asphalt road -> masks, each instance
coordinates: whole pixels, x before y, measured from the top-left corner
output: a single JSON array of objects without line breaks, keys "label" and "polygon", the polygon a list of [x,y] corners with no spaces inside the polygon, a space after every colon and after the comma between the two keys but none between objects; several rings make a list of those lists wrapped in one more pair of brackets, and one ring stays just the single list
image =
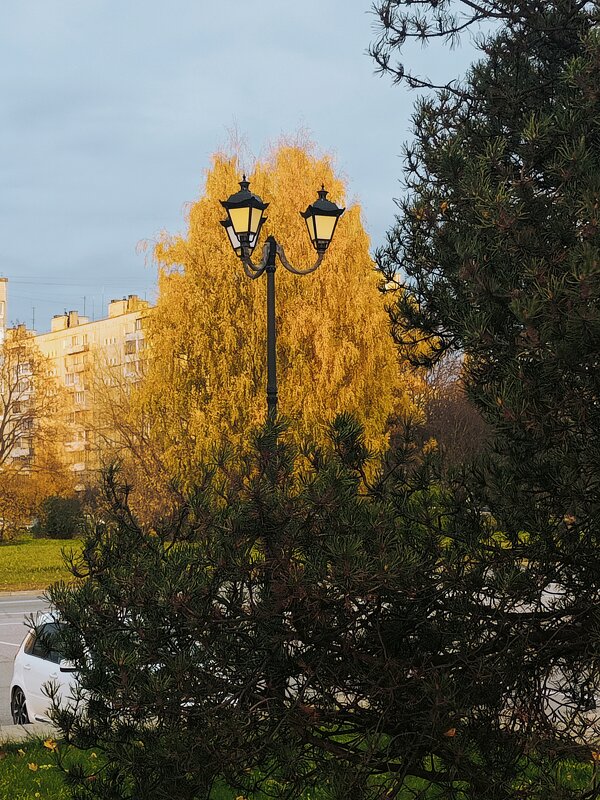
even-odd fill
[{"label": "asphalt road", "polygon": [[24,592],[13,594],[0,594],[0,726],[4,728],[11,725],[9,689],[12,676],[12,670],[13,660],[19,646],[27,633],[27,628],[24,623],[27,617],[47,608],[47,603],[40,598],[40,592]]}]

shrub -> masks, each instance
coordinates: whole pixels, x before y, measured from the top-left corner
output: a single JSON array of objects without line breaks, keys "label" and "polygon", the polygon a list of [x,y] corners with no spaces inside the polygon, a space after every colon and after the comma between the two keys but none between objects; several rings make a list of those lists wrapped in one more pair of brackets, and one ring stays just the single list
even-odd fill
[{"label": "shrub", "polygon": [[38,536],[58,539],[74,538],[81,533],[84,518],[80,501],[75,497],[68,498],[60,497],[50,497],[43,501],[39,521],[36,527],[36,532]]}]

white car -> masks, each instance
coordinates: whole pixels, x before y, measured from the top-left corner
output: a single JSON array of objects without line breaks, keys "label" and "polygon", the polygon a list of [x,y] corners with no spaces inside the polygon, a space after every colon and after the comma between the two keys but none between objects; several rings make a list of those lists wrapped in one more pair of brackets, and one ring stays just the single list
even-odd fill
[{"label": "white car", "polygon": [[21,725],[36,721],[49,722],[50,699],[44,687],[53,682],[57,687],[59,697],[67,697],[76,686],[77,680],[73,667],[64,660],[61,650],[61,629],[64,624],[50,613],[43,613],[37,619],[35,628],[30,630],[21,645],[15,657],[10,692],[11,713],[14,724]]}]

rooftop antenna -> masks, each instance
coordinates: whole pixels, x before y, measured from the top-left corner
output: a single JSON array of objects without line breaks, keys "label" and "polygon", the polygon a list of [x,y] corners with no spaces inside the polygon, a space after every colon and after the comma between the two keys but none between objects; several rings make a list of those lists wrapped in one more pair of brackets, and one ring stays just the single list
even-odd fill
[{"label": "rooftop antenna", "polygon": [[83,296],[83,315],[85,318],[86,312],[86,296]]},{"label": "rooftop antenna", "polygon": [[32,307],[32,330],[35,331],[35,307]]}]

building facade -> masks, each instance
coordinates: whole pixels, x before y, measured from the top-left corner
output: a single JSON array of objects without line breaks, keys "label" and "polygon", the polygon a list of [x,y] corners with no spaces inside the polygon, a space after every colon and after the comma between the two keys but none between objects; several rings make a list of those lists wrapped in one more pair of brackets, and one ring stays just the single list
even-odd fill
[{"label": "building facade", "polygon": [[[145,351],[144,322],[151,304],[133,294],[127,297],[109,302],[107,317],[93,321],[74,310],[52,317],[50,332],[25,331],[22,325],[19,329],[6,329],[6,322],[7,279],[0,279],[0,341],[15,339],[25,333],[45,360],[50,376],[65,390],[64,395],[67,399],[63,410],[65,438],[63,447],[65,460],[78,479],[83,480],[85,472],[96,467],[97,447],[94,436],[97,431],[95,414],[98,401],[98,375],[102,376],[103,385],[120,382],[134,382],[140,379]],[[32,455],[33,442],[21,436],[13,457],[25,460]]]}]

